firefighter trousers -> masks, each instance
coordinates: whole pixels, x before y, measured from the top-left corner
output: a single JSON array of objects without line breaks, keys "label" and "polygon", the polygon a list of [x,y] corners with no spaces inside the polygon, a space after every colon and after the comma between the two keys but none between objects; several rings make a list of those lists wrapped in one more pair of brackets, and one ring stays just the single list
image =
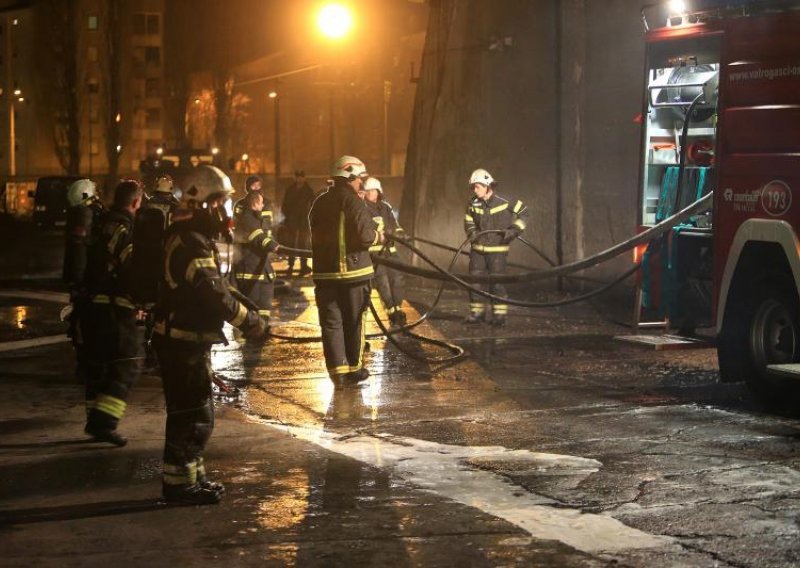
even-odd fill
[{"label": "firefighter trousers", "polygon": [[365,343],[365,318],[370,299],[370,280],[356,283],[317,282],[315,289],[315,295],[322,334],[322,340],[326,366],[330,377],[334,379],[344,374],[361,370],[363,366],[363,355]]},{"label": "firefighter trousers", "polygon": [[152,341],[158,356],[167,411],[164,456],[163,484],[173,486],[191,486],[205,477],[202,453],[214,429],[214,412],[211,387],[213,374],[210,357],[211,345],[156,335]]},{"label": "firefighter trousers", "polygon": [[[286,246],[297,249],[306,249],[310,248],[309,242],[310,240],[310,230],[306,227],[286,227],[285,232],[287,241]],[[302,270],[308,270],[309,266],[307,257],[300,257],[300,265]],[[288,270],[292,271],[296,257],[289,253],[288,260]]]},{"label": "firefighter trousers", "polygon": [[405,297],[404,279],[402,274],[398,271],[383,265],[377,264],[375,268],[375,273],[373,280],[374,285],[377,290],[385,309],[390,316],[395,313],[402,310],[402,303]]},{"label": "firefighter trousers", "polygon": [[[478,252],[473,250],[470,254],[469,275],[500,275],[506,273],[507,253],[503,252],[487,253]],[[483,314],[486,298],[474,292],[470,292],[470,313],[475,314]],[[481,285],[481,289],[496,295],[506,297],[506,288],[501,284]],[[507,304],[490,301],[492,315],[499,316],[505,316],[509,310]]]},{"label": "firefighter trousers", "polygon": [[81,329],[86,343],[87,357],[87,379],[86,390],[87,424],[91,429],[114,430],[125,413],[129,391],[139,376],[139,343],[136,322],[136,314],[133,310],[108,304],[89,303],[85,310],[85,316],[81,320]]},{"label": "firefighter trousers", "polygon": [[264,280],[236,278],[236,285],[237,289],[250,299],[258,308],[259,315],[268,320],[271,315],[271,308],[274,295],[274,286],[273,282],[269,280],[270,276],[264,275]]}]

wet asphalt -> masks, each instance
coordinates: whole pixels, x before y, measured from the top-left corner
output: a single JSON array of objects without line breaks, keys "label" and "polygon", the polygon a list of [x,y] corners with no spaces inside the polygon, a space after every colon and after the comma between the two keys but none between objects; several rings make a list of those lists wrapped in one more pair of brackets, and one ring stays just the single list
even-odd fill
[{"label": "wet asphalt", "polygon": [[[165,415],[157,372],[146,369],[134,390],[121,428],[131,439],[122,450],[88,442],[82,434],[81,386],[72,378],[72,354],[66,342],[0,353],[0,566],[188,565],[333,566],[795,566],[800,560],[800,490],[800,421],[761,409],[742,385],[719,384],[714,350],[656,351],[613,339],[627,330],[612,321],[627,313],[622,305],[583,305],[527,311],[512,307],[506,327],[464,326],[467,299],[462,292],[448,291],[431,321],[419,327],[423,335],[448,339],[466,348],[468,358],[450,366],[415,363],[382,339],[372,339],[366,361],[372,377],[359,388],[335,389],[326,376],[319,343],[276,341],[250,346],[229,329],[230,343],[214,350],[214,367],[242,394],[217,399],[217,426],[206,453],[207,468],[229,488],[222,504],[209,507],[169,507],[160,502],[160,463]],[[2,258],[4,277],[0,287],[0,343],[61,335],[60,302],[30,296],[30,292],[57,291],[58,233],[34,233],[19,252]],[[306,338],[318,334],[311,281],[293,279],[275,301],[276,332]],[[422,312],[434,296],[430,285],[412,283],[408,314]],[[405,338],[407,349],[441,354]]]}]

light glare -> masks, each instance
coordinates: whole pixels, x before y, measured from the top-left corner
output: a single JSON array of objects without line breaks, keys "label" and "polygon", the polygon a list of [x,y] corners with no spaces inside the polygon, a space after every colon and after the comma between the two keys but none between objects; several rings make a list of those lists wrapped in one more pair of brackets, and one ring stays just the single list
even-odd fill
[{"label": "light glare", "polygon": [[353,20],[350,12],[345,6],[338,4],[328,4],[321,9],[318,15],[317,23],[322,33],[326,36],[333,39],[339,39],[348,34],[353,24]]},{"label": "light glare", "polygon": [[687,12],[687,6],[685,0],[670,0],[669,5],[669,9],[672,14],[683,14]]}]

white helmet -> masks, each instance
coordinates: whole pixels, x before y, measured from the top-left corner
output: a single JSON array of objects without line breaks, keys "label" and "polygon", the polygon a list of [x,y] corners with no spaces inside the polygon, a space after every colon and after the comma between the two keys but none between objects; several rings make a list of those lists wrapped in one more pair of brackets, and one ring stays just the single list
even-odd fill
[{"label": "white helmet", "polygon": [[376,177],[370,177],[365,180],[363,187],[364,191],[377,190],[382,195],[382,184]]},{"label": "white helmet", "polygon": [[344,178],[351,181],[359,177],[364,177],[368,176],[365,164],[358,158],[346,155],[341,157],[336,161],[331,170],[331,176]]},{"label": "white helmet", "polygon": [[156,181],[156,186],[155,191],[162,193],[172,193],[173,187],[173,182],[172,178],[168,175],[164,175],[158,177]]},{"label": "white helmet", "polygon": [[469,185],[471,186],[476,183],[484,185],[488,187],[492,185],[495,181],[491,174],[487,170],[483,169],[477,169],[472,172],[469,181]]},{"label": "white helmet", "polygon": [[234,194],[234,189],[230,179],[223,171],[214,166],[204,164],[193,169],[191,173],[183,180],[183,185],[186,189],[183,193],[182,197],[190,207],[202,207],[204,202],[212,197],[221,196],[227,198]]},{"label": "white helmet", "polygon": [[76,206],[89,201],[91,199],[96,197],[96,183],[89,179],[81,179],[72,183],[67,190],[67,200],[70,206]]}]

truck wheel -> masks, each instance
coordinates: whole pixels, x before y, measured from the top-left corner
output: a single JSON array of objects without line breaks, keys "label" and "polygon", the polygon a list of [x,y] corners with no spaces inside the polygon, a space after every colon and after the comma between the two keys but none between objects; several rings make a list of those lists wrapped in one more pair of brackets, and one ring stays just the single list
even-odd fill
[{"label": "truck wheel", "polygon": [[752,289],[738,310],[730,310],[719,339],[718,352],[721,375],[724,381],[744,380],[749,388],[759,399],[773,407],[787,405],[797,395],[800,384],[796,380],[774,377],[767,372],[767,365],[797,362],[800,351],[800,326],[797,315],[797,300],[792,295],[763,283],[758,287]]}]

